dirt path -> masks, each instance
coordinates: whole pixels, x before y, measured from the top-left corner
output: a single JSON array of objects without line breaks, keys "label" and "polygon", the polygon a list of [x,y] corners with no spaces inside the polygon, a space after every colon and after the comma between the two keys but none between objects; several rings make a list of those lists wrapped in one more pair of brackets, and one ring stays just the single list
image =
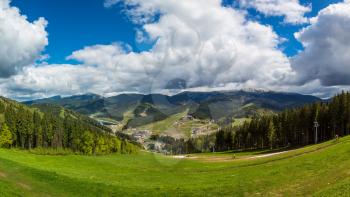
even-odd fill
[{"label": "dirt path", "polygon": [[172,158],[179,159],[186,159],[199,160],[209,162],[221,162],[237,160],[246,160],[253,159],[264,158],[273,156],[290,152],[291,150],[289,151],[284,151],[273,153],[257,155],[258,156],[242,156],[234,157],[233,155],[217,156],[200,156],[182,155],[178,155],[172,156]]},{"label": "dirt path", "polygon": [[[180,155],[172,156],[172,158],[179,159],[189,159],[207,162],[227,162],[245,160],[251,160],[270,157],[287,153],[292,152],[297,150],[299,149],[294,149],[292,150],[284,151],[272,153],[265,154],[261,154],[254,156],[250,155],[246,156],[239,156],[235,157],[234,155],[225,155],[221,156],[215,155],[186,155]],[[271,162],[279,160],[286,159],[311,153],[316,152],[335,145],[339,143],[340,142],[335,142],[337,143],[330,144],[323,146],[318,147],[314,149],[308,150],[304,152],[296,153],[292,155],[289,155],[285,157],[281,158],[277,158],[266,162]]]},{"label": "dirt path", "polygon": [[195,172],[198,173],[205,173],[217,171],[224,171],[230,169],[237,169],[245,167],[249,167],[263,165],[269,163],[278,161],[292,158],[308,154],[320,151],[338,144],[342,142],[335,142],[337,143],[328,144],[323,146],[317,147],[314,149],[306,150],[303,152],[297,152],[298,149],[291,150],[287,151],[275,152],[277,153],[264,154],[255,156],[249,155],[251,156],[245,156],[234,159],[233,157],[216,156],[196,157],[194,156],[192,157],[188,155],[183,155],[185,156],[181,159],[192,159],[207,162],[222,162],[237,161],[253,159],[264,158],[282,154],[282,153],[286,153],[296,151],[295,154],[288,154],[285,156],[278,157],[273,159],[263,160],[259,162],[252,162],[244,163],[236,165],[229,166],[217,169],[207,170],[200,170]]},{"label": "dirt path", "polygon": [[[265,154],[261,154],[254,156],[250,155],[246,156],[240,156],[234,157],[234,155],[216,156],[218,155],[212,156],[201,156],[183,155],[178,155],[172,156],[172,158],[179,159],[189,159],[202,161],[209,162],[227,162],[234,161],[247,160],[251,160],[270,157],[287,153],[295,151],[296,149],[292,150],[278,152]],[[323,149],[329,146],[330,145],[327,146],[318,148],[318,149],[310,151],[305,152],[300,154],[292,155],[292,157],[295,156],[306,154],[312,152],[318,151]]]},{"label": "dirt path", "polygon": [[0,178],[7,178],[7,175],[4,173],[0,171]]},{"label": "dirt path", "polygon": [[247,158],[248,159],[253,159],[260,158],[271,157],[272,156],[281,154],[286,153],[293,151],[294,150],[289,150],[291,151],[284,151],[273,153],[260,155]]}]

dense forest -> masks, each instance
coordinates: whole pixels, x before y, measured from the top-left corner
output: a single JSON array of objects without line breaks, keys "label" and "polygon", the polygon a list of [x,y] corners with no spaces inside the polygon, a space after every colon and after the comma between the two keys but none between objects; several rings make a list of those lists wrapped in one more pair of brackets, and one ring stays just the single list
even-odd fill
[{"label": "dense forest", "polygon": [[47,104],[28,107],[8,99],[0,97],[0,146],[9,148],[13,147],[25,149],[42,148],[56,148],[69,149],[75,152],[79,152],[85,154],[103,154],[115,152],[124,153],[132,153],[137,151],[138,147],[126,140],[122,140],[112,134],[110,129],[87,117],[78,114],[72,111],[67,110],[61,107]]},{"label": "dense forest", "polygon": [[[248,121],[239,126],[233,127],[231,125],[225,126],[215,134],[202,136],[187,140],[177,139],[155,136],[154,138],[161,142],[167,143],[163,148],[166,152],[176,154],[216,151],[241,150],[273,148],[296,147],[325,141],[350,134],[350,92],[344,92],[327,101],[320,102],[293,109],[286,110],[280,113],[272,115],[257,115],[253,117]],[[318,125],[316,134],[315,121]]]}]

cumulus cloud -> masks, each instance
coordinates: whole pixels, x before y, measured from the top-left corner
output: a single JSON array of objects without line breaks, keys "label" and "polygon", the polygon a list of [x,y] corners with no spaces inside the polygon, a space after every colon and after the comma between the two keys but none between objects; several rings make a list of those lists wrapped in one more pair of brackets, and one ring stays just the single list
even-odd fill
[{"label": "cumulus cloud", "polygon": [[[159,92],[170,87],[169,83],[175,80],[180,80],[189,88],[208,87],[212,88],[233,86],[242,87],[265,88],[271,87],[289,80],[293,73],[290,66],[288,58],[278,49],[280,38],[271,27],[247,20],[245,12],[222,6],[221,1],[217,0],[208,1],[200,0],[190,0],[186,1],[170,0],[166,1],[160,0],[143,1],[139,0],[130,0],[122,2],[132,8],[126,12],[135,23],[141,24],[139,40],[148,41],[155,43],[151,50],[138,53],[133,51],[130,46],[117,43],[109,45],[102,45],[90,46],[75,52],[67,58],[80,61],[81,65],[77,66],[69,65],[61,65],[33,66],[25,69],[23,73],[11,79],[13,84],[9,89],[20,87],[29,91],[67,94],[87,91],[105,95],[117,92],[131,91],[140,92]],[[141,21],[139,16],[143,16]]]},{"label": "cumulus cloud", "polygon": [[329,86],[350,85],[350,0],[343,3],[334,4],[320,11],[317,17],[311,18],[311,25],[303,29],[294,36],[302,43],[305,48],[305,50],[292,59],[293,68],[298,74],[298,81],[300,84],[304,84],[312,80],[319,79],[323,86]]},{"label": "cumulus cloud", "polygon": [[241,7],[246,8],[253,8],[257,10],[259,12],[267,16],[282,16],[284,17],[284,21],[285,23],[294,24],[300,24],[307,23],[309,19],[305,17],[305,14],[311,11],[311,6],[305,6],[300,4],[299,0],[239,0],[239,3]]},{"label": "cumulus cloud", "polygon": [[41,57],[41,53],[47,44],[48,44],[47,33],[45,30],[47,22],[44,18],[40,18],[33,22],[29,22],[25,16],[21,14],[19,10],[15,7],[10,6],[9,0],[0,0],[0,70],[0,78],[5,78],[15,74],[23,68],[23,67],[33,63],[37,59]]},{"label": "cumulus cloud", "polygon": [[[228,83],[246,84],[248,86],[258,86],[267,87],[273,84],[280,83],[288,78],[292,73],[288,59],[278,48],[280,39],[270,26],[266,26],[247,20],[244,12],[222,6],[221,1],[217,0],[209,1],[200,1],[196,0],[182,1],[171,0],[167,1],[157,0],[144,1],[138,0],[130,0],[122,2],[132,9],[127,12],[134,22],[142,25],[141,31],[144,37],[140,40],[150,40],[156,42],[151,50],[139,53],[121,51],[117,46],[93,46],[73,53],[70,58],[77,59],[86,64],[93,65],[105,69],[116,78],[121,78],[136,86],[143,87],[145,91],[163,89],[170,80],[177,79],[185,80],[188,87],[211,86],[224,86]],[[159,19],[155,21],[155,15],[159,15]],[[148,88],[143,84],[149,84]]]},{"label": "cumulus cloud", "polygon": [[40,98],[59,94],[64,95],[82,94],[88,92],[99,92],[109,87],[102,84],[108,84],[108,80],[104,77],[104,73],[94,67],[90,67],[81,65],[59,64],[57,65],[54,64],[50,65],[41,65],[40,67],[34,66],[25,67],[21,73],[3,81],[0,86],[2,91],[1,93],[11,97],[23,100],[34,98]]},{"label": "cumulus cloud", "polygon": [[[71,54],[67,59],[80,61],[79,65],[34,65],[26,67],[17,75],[5,80],[0,80],[0,93],[18,98],[18,91],[21,95],[21,99],[38,98],[59,94],[64,95],[80,94],[91,92],[103,95],[111,95],[123,92],[139,92],[143,93],[172,91],[168,88],[186,88],[190,90],[228,90],[246,88],[259,88],[280,91],[294,91],[326,97],[342,88],[347,88],[346,84],[337,83],[333,82],[338,77],[350,76],[348,72],[349,46],[347,13],[350,13],[345,3],[331,6],[322,11],[318,16],[313,19],[310,26],[304,29],[296,35],[303,44],[306,50],[290,60],[278,47],[283,40],[273,31],[272,27],[249,20],[245,12],[231,7],[223,7],[221,0],[189,0],[185,1],[171,0],[129,0],[121,1],[109,1],[109,7],[116,3],[122,3],[126,5],[128,17],[139,27],[136,40],[140,42],[155,43],[149,51],[137,52],[128,45],[120,43],[113,43],[109,45],[88,46]],[[334,78],[330,81],[329,72]],[[348,69],[340,73],[341,68]],[[344,83],[346,79],[338,80]]]}]

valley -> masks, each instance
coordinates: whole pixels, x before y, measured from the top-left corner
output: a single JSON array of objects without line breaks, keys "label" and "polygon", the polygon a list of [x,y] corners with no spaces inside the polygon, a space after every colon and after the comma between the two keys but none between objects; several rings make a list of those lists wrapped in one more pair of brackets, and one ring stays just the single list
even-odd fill
[{"label": "valley", "polygon": [[122,133],[132,136],[132,139],[142,144],[147,150],[149,145],[152,141],[151,136],[168,136],[177,139],[186,139],[213,134],[224,125],[239,126],[252,117],[277,113],[285,109],[301,106],[312,103],[321,101],[321,99],[311,96],[298,94],[256,90],[241,90],[239,91],[205,92],[184,92],[170,96],[158,94],[151,94],[147,95],[137,94],[123,94],[112,97],[105,98],[101,96],[93,94],[81,95],[66,97],[57,96],[50,98],[24,102],[26,104],[31,105],[47,103],[52,104],[59,105],[91,117],[108,127],[112,129],[114,133]]},{"label": "valley", "polygon": [[[77,138],[83,149],[75,149],[75,146],[69,147],[69,142],[61,142],[70,149],[64,149],[58,144],[50,144],[31,148],[31,138],[19,138],[25,140],[24,146],[7,147],[0,148],[0,191],[7,196],[45,196],[49,193],[54,196],[210,196],[330,196],[341,196],[349,191],[350,139],[348,135],[348,105],[350,101],[350,92],[343,92],[325,103],[316,99],[299,107],[280,109],[257,107],[257,103],[261,98],[254,103],[250,100],[233,109],[229,108],[227,103],[211,103],[216,106],[225,106],[219,111],[207,111],[200,107],[202,102],[169,107],[154,105],[149,101],[136,104],[134,110],[126,110],[121,120],[94,114],[89,117],[54,103],[33,103],[25,105],[2,97],[2,125],[9,124],[11,115],[8,110],[15,109],[19,115],[22,111],[29,114],[38,113],[60,120],[70,121],[76,120],[96,130],[88,147],[85,133]],[[314,117],[322,123],[319,129],[320,144],[313,141],[314,133],[311,127]],[[60,142],[59,131],[71,131],[68,126],[58,129],[53,135],[55,141]],[[114,139],[118,147],[110,146],[110,139]],[[21,124],[25,120],[21,115],[17,120]],[[7,126],[3,126],[0,136],[3,136]],[[335,123],[334,134],[329,126]],[[172,113],[158,113],[168,111],[173,108]],[[51,131],[44,127],[42,131]],[[12,130],[17,134],[21,130]],[[288,123],[289,117],[294,122]],[[37,138],[33,138],[35,143],[37,145]],[[149,119],[154,116],[160,119]],[[72,131],[77,133],[82,129]],[[197,106],[196,110],[190,106]],[[51,124],[55,126],[55,120]]]},{"label": "valley", "polygon": [[350,197],[350,0],[85,0],[0,0],[0,197],[227,197]]}]

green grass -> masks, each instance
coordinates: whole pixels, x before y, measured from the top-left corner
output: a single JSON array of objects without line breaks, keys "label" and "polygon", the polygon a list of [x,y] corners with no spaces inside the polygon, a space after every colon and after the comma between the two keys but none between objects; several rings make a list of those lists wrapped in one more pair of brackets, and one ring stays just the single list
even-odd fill
[{"label": "green grass", "polygon": [[5,118],[4,114],[0,113],[0,123],[4,123],[5,122]]},{"label": "green grass", "polygon": [[65,111],[66,110],[62,109],[60,111],[59,117],[61,118],[65,118]]},{"label": "green grass", "polygon": [[[245,156],[241,159],[234,159],[223,162],[208,162],[190,159],[175,159],[151,153],[142,152],[137,155],[120,155],[92,156],[70,155],[42,155],[32,154],[27,151],[0,149],[0,196],[294,196],[345,196],[349,193],[350,183],[350,137],[340,139],[339,142],[332,141],[287,152],[282,154],[269,157],[254,159],[246,158],[252,155],[257,155],[261,152],[249,152],[235,153],[239,156]],[[229,155],[234,153],[226,152],[224,153],[206,154],[207,157],[214,157],[220,155]]]},{"label": "green grass", "polygon": [[[209,124],[209,120],[200,120],[196,119],[192,120],[180,121],[179,120],[187,114],[188,114],[188,110],[185,111],[171,116],[163,120],[152,123],[142,126],[137,129],[142,130],[148,130],[152,131],[153,134],[164,134],[172,136],[180,136],[184,138],[188,138],[191,137],[192,129],[197,128],[206,127],[204,126],[209,126],[209,131],[216,131],[218,127],[216,124]],[[175,123],[178,122],[178,124]]]},{"label": "green grass", "polygon": [[172,129],[176,129],[174,127],[174,123],[179,120],[179,119],[187,114],[187,111],[180,113],[170,116],[167,118],[163,120],[148,124],[144,126],[141,126],[140,129],[145,129],[150,130],[155,134],[159,134],[163,133]]},{"label": "green grass", "polygon": [[251,118],[238,118],[234,119],[234,122],[232,123],[232,127],[237,127],[242,125],[246,122],[251,121]]}]

